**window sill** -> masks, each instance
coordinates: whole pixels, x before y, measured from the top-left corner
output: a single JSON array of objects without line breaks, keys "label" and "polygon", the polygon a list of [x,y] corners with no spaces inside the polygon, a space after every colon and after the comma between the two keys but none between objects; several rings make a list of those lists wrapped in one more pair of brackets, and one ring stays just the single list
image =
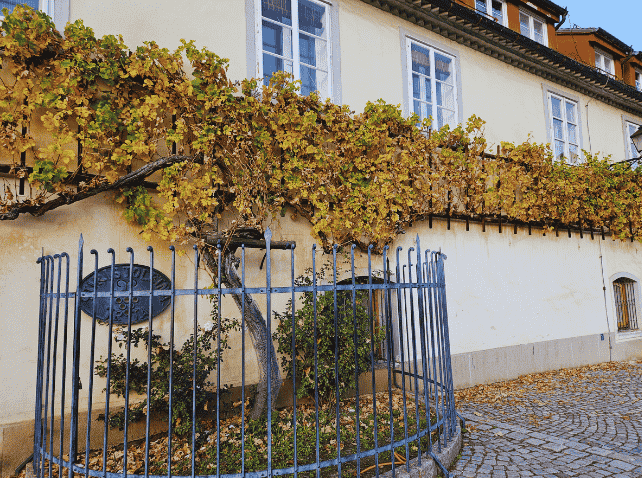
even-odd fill
[{"label": "window sill", "polygon": [[636,330],[631,330],[619,331],[616,333],[615,338],[616,343],[620,342],[624,342],[628,341],[642,338],[642,330],[638,329],[634,329]]}]

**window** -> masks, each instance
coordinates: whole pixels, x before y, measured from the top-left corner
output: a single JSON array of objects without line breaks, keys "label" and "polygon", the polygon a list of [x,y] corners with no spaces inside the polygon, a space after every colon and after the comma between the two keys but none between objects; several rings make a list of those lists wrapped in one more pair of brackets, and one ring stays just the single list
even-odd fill
[{"label": "window", "polygon": [[625,277],[621,277],[613,281],[614,297],[617,320],[618,331],[623,331],[638,330],[638,325],[636,299],[636,294],[637,282],[631,278]]},{"label": "window", "polygon": [[0,13],[3,8],[7,8],[11,12],[15,6],[19,4],[23,4],[29,6],[34,9],[40,9],[49,15],[53,17],[54,7],[53,9],[54,0],[0,0]]},{"label": "window", "polygon": [[503,1],[493,0],[476,0],[475,4],[477,12],[494,19],[494,20],[503,25],[505,25],[505,20],[504,5]]},{"label": "window", "polygon": [[580,160],[579,153],[580,149],[577,102],[550,92],[548,103],[550,123],[550,136],[553,148],[554,156],[556,160],[564,160],[570,164],[577,164]]},{"label": "window", "polygon": [[408,70],[408,90],[410,95],[409,102],[409,111],[413,111],[422,119],[432,117],[433,128],[438,129],[447,124],[453,127],[458,123],[457,98],[457,87],[455,75],[455,57],[425,45],[406,38],[406,63]]},{"label": "window", "polygon": [[0,19],[4,18],[1,12],[3,8],[7,8],[11,13],[17,4],[23,4],[29,6],[34,9],[39,9],[51,17],[55,22],[61,24],[56,26],[62,30],[68,20],[68,6],[69,0],[58,0],[58,7],[59,11],[57,15],[61,18],[55,18],[54,0],[0,0]]},{"label": "window", "polygon": [[639,125],[632,123],[628,121],[625,121],[625,137],[627,141],[626,146],[627,146],[626,153],[626,159],[634,159],[639,157],[640,155],[637,150],[632,140],[630,139],[631,135],[637,131],[639,127]]},{"label": "window", "polygon": [[547,45],[546,22],[537,17],[536,17],[529,13],[520,10],[519,19],[520,17],[520,33],[525,36],[543,45]]},{"label": "window", "polygon": [[635,70],[635,84],[636,88],[638,91],[642,91],[642,72],[638,71],[640,70]]},{"label": "window", "polygon": [[612,56],[600,50],[595,49],[595,66],[602,72],[608,75],[613,77],[615,74],[614,66],[614,62]]},{"label": "window", "polygon": [[301,94],[306,95],[317,90],[323,98],[332,97],[331,45],[330,41],[331,37],[329,16],[330,4],[316,0],[256,0],[257,11],[255,15],[259,23],[257,30],[261,37],[257,43],[259,77],[263,77],[266,85],[274,72],[283,71],[293,74],[296,80],[301,80]]}]

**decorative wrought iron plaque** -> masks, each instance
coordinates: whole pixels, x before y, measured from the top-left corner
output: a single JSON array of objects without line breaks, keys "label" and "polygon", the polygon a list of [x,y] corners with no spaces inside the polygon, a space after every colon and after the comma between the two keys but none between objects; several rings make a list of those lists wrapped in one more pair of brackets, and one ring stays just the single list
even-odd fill
[{"label": "decorative wrought iron plaque", "polygon": [[[134,263],[132,275],[133,291],[150,291],[150,267]],[[131,323],[136,324],[149,319],[149,297],[134,296],[131,305]],[[130,273],[130,264],[116,264],[114,268],[114,292],[129,291]],[[129,305],[129,297],[120,297],[113,298],[113,323],[127,325],[128,321]],[[111,265],[98,269],[96,292],[111,292]],[[109,306],[110,298],[106,297],[98,297],[96,305],[96,320],[108,323],[110,310]],[[171,290],[171,282],[168,277],[156,269],[153,269],[153,290]],[[152,317],[157,316],[169,306],[171,301],[170,296],[154,296],[152,302]],[[80,293],[94,293],[94,271],[83,279],[80,286]],[[94,306],[94,297],[86,297],[81,300],[80,306],[82,311],[92,317]]]}]

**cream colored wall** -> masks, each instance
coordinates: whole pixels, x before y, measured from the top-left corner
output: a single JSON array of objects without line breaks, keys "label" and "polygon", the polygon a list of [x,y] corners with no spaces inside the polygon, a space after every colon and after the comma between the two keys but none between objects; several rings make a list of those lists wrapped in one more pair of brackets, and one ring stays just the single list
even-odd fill
[{"label": "cream colored wall", "polygon": [[[582,240],[575,232],[570,239],[564,230],[557,238],[554,233],[543,236],[542,231],[534,228],[529,236],[527,228],[519,228],[515,235],[512,226],[506,227],[499,234],[497,225],[487,226],[484,233],[480,224],[472,223],[468,232],[462,222],[452,221],[451,230],[447,230],[446,221],[433,221],[433,229],[429,228],[427,222],[418,223],[396,242],[406,248],[414,245],[416,234],[419,234],[422,248],[441,249],[449,257],[445,260],[450,338],[453,354],[595,334],[607,333],[608,327],[604,301],[598,236],[593,241],[587,233]],[[623,259],[637,253],[641,245],[628,243],[620,245],[609,240],[603,244],[603,248]],[[642,262],[628,262],[627,268],[642,274]]]},{"label": "cream colored wall", "polygon": [[70,21],[82,19],[85,25],[94,29],[95,34],[99,37],[108,34],[122,34],[126,45],[131,48],[141,45],[143,41],[153,40],[163,47],[173,50],[179,46],[181,39],[194,40],[199,48],[206,47],[223,57],[231,59],[229,74],[231,78],[241,79],[246,77],[245,55],[246,49],[245,33],[246,25],[244,0],[189,0],[177,2],[173,0],[117,0],[111,1],[89,0],[70,0]]}]

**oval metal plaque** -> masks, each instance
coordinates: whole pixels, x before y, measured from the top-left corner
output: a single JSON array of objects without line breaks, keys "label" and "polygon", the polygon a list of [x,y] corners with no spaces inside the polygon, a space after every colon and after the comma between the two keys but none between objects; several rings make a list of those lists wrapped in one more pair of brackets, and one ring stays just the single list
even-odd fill
[{"label": "oval metal plaque", "polygon": [[[132,281],[134,291],[150,291],[150,267],[137,264],[133,264]],[[136,324],[149,319],[149,297],[133,297],[131,312],[131,323]],[[129,297],[113,297],[113,323],[128,325]],[[114,268],[114,291],[129,291],[130,264],[116,264]],[[97,292],[111,292],[111,265],[97,269]],[[106,297],[98,297],[96,307],[96,320],[108,323],[110,310],[109,306],[110,298]],[[156,269],[153,269],[153,290],[171,290],[171,282],[168,277]],[[169,306],[171,301],[170,296],[154,296],[152,302],[152,317],[157,316]],[[94,271],[83,279],[80,286],[80,293],[94,293]],[[81,299],[80,307],[82,311],[92,317],[94,306],[94,297],[86,297]]]}]

